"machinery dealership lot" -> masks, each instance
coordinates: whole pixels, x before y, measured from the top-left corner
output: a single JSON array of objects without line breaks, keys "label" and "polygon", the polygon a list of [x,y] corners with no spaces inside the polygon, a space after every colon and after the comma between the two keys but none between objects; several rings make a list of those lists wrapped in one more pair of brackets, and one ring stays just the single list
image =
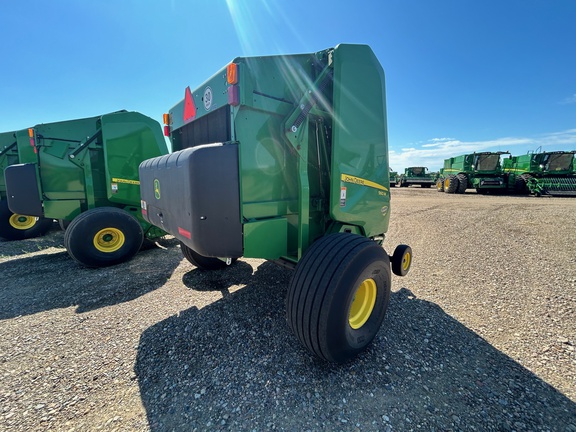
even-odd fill
[{"label": "machinery dealership lot", "polygon": [[407,278],[393,277],[393,293],[385,322],[373,344],[354,361],[339,367],[320,362],[300,346],[286,323],[284,303],[291,272],[266,261],[242,259],[224,271],[202,272],[183,259],[177,242],[170,237],[160,240],[160,247],[144,250],[127,263],[107,268],[85,269],[69,258],[63,246],[63,232],[55,228],[45,237],[0,244],[0,429],[9,430],[322,430],[576,430],[576,203],[575,199],[479,195],[471,190],[458,196],[414,187],[393,189],[391,225],[384,244],[390,254],[397,243],[411,244],[415,262]]}]

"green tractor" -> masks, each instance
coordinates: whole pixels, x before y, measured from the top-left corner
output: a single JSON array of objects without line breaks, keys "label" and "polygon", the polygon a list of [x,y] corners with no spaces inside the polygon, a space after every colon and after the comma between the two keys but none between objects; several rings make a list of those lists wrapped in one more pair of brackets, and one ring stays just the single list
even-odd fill
[{"label": "green tractor", "polygon": [[532,194],[538,196],[544,195],[559,196],[576,196],[576,164],[575,157],[576,151],[555,151],[551,152],[538,152],[517,156],[512,156],[504,161],[504,171],[508,177],[508,188],[520,194]]},{"label": "green tractor", "polygon": [[419,185],[423,188],[429,188],[435,184],[434,174],[429,172],[428,167],[407,167],[404,173],[399,176],[398,182],[401,187],[406,187],[414,185]]},{"label": "green tractor", "polygon": [[18,150],[16,141],[15,132],[0,133],[0,237],[9,240],[20,240],[44,235],[53,226],[53,220],[41,217],[27,216],[11,212],[8,205],[4,175],[4,171],[8,166],[20,163],[19,162]]},{"label": "green tractor", "polygon": [[287,296],[287,320],[300,342],[313,354],[329,362],[345,362],[366,348],[374,338],[382,323],[390,299],[391,273],[404,276],[410,268],[412,252],[409,246],[399,245],[390,257],[382,247],[390,216],[390,197],[384,73],[375,55],[367,45],[341,45],[315,53],[285,56],[239,57],[197,88],[185,90],[183,99],[164,116],[175,153],[145,161],[140,166],[142,209],[145,219],[173,235],[180,241],[183,254],[193,265],[205,270],[221,269],[242,257],[267,259],[294,270]]},{"label": "green tractor", "polygon": [[507,185],[501,163],[501,155],[510,153],[509,152],[481,152],[463,155],[447,159],[445,159],[443,168],[436,182],[438,192],[455,193],[463,193],[469,188],[474,188],[480,194],[499,192],[506,192]]},{"label": "green tractor", "polygon": [[[142,246],[144,239],[154,239],[166,233],[144,220],[141,215],[138,167],[143,160],[168,153],[167,146],[159,123],[139,113],[122,111],[95,117],[43,124],[27,129],[15,132],[15,145],[18,155],[18,164],[8,166],[4,169],[8,208],[13,214],[58,221],[65,230],[64,243],[69,255],[84,266],[99,267],[113,265],[130,259]],[[13,240],[12,230],[6,228],[6,215],[2,216],[0,236]],[[13,216],[8,221],[13,226]]]}]

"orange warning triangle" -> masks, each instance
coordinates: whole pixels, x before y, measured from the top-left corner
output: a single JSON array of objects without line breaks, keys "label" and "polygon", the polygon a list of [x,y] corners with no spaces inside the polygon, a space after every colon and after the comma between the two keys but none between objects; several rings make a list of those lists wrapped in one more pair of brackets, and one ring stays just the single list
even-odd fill
[{"label": "orange warning triangle", "polygon": [[184,108],[183,118],[184,122],[186,122],[193,119],[196,115],[196,108],[192,96],[191,92],[190,87],[187,87],[185,91]]}]

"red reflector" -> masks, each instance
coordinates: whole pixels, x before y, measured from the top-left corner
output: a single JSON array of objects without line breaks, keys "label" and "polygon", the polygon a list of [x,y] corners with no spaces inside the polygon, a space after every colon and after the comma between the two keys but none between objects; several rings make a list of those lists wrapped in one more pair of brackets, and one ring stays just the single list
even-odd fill
[{"label": "red reflector", "polygon": [[238,106],[240,102],[239,101],[239,87],[235,85],[233,86],[228,87],[227,92],[228,100],[228,104],[232,105],[233,106]]},{"label": "red reflector", "polygon": [[164,127],[164,136],[169,137],[170,135],[170,126],[166,125]]},{"label": "red reflector", "polygon": [[145,209],[141,209],[141,211],[142,215],[147,216],[147,210]]},{"label": "red reflector", "polygon": [[189,239],[191,239],[191,233],[188,231],[180,227],[178,227],[178,233],[183,236]]},{"label": "red reflector", "polygon": [[191,92],[190,87],[187,87],[185,91],[184,108],[183,119],[186,123],[187,122],[193,119],[196,115],[196,109],[193,98]]}]

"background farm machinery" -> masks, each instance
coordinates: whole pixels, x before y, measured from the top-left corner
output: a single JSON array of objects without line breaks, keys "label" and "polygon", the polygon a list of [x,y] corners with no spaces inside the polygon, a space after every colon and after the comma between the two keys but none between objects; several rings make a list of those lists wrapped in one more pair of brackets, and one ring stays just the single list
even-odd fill
[{"label": "background farm machinery", "polygon": [[66,229],[64,243],[70,255],[83,265],[95,267],[115,264],[131,258],[140,248],[145,238],[152,239],[162,236],[163,232],[143,219],[140,210],[140,196],[138,166],[144,159],[168,153],[167,147],[159,123],[139,113],[122,111],[95,117],[43,124],[12,133],[13,141],[5,155],[12,158],[4,169],[6,201],[10,214],[2,214],[0,236],[10,240],[30,236],[31,221],[59,221],[61,227]]},{"label": "background farm machinery", "polygon": [[504,171],[507,177],[509,190],[513,191],[519,194],[532,194],[538,196],[544,195],[559,196],[576,196],[576,164],[575,157],[576,151],[556,151],[552,152],[536,152],[518,156],[513,156],[504,160]]}]

